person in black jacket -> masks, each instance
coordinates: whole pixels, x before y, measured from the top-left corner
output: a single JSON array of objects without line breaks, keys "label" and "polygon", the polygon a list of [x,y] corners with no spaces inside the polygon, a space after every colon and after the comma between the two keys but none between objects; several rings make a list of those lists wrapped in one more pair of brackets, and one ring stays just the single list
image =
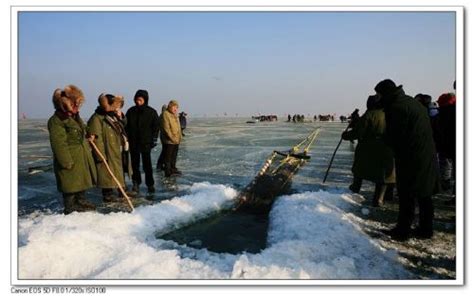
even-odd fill
[{"label": "person in black jacket", "polygon": [[126,113],[127,121],[127,125],[126,127],[129,138],[131,159],[132,163],[132,174],[133,186],[132,190],[138,193],[141,182],[140,163],[140,156],[142,157],[143,169],[145,173],[145,182],[148,188],[148,193],[155,193],[152,165],[151,160],[151,149],[156,146],[159,132],[159,118],[156,110],[149,106],[148,107],[149,96],[147,90],[137,90],[137,91],[134,97],[135,106],[131,107]]},{"label": "person in black jacket", "polygon": [[186,130],[187,122],[187,117],[186,119],[187,113],[183,112],[180,112],[179,115],[179,120],[181,128],[181,133],[183,137],[185,136],[184,131],[185,128]]},{"label": "person in black jacket", "polygon": [[[454,93],[445,93],[440,96],[438,100],[439,108],[439,114],[435,129],[436,135],[435,140],[438,148],[441,177],[441,185],[443,190],[447,190],[451,189],[451,181],[454,181],[455,175],[456,145],[456,97]],[[452,193],[455,194],[454,185]]]},{"label": "person in black jacket", "polygon": [[414,234],[419,238],[431,238],[433,234],[433,221],[434,211],[432,201],[432,195],[437,193],[439,189],[439,177],[435,146],[429,117],[424,106],[405,93],[401,85],[397,86],[392,80],[387,79],[378,83],[375,88],[376,93],[381,96],[382,104],[384,108],[386,121],[386,142],[393,149],[395,161],[397,190],[399,198],[399,213],[396,227],[386,232],[393,238],[402,241],[407,239],[412,235],[411,228],[415,213],[415,203],[417,200],[419,207],[419,225]]}]

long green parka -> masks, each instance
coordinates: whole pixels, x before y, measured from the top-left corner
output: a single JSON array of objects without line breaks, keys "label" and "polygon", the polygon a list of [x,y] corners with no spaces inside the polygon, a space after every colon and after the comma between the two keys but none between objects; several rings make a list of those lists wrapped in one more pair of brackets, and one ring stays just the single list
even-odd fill
[{"label": "long green parka", "polygon": [[54,169],[58,191],[65,193],[74,193],[86,190],[94,186],[96,182],[97,176],[96,168],[89,144],[86,139],[86,126],[79,115],[73,116],[69,116],[62,112],[58,111],[48,120],[48,128],[50,137],[50,141],[54,160]]},{"label": "long green parka", "polygon": [[395,183],[395,172],[393,152],[384,142],[383,138],[385,131],[385,115],[382,109],[372,109],[367,111],[362,115],[353,129],[343,134],[343,139],[348,140],[359,140],[354,155],[354,160],[352,170],[354,176],[377,183]]},{"label": "long green parka", "polygon": [[[122,151],[121,136],[106,119],[107,113],[99,107],[91,117],[88,122],[89,131],[91,134],[96,136],[95,143],[97,147],[105,158],[110,168],[114,175],[120,183],[123,188],[125,184],[122,157]],[[97,163],[98,180],[97,187],[102,188],[118,188],[117,184],[113,179],[107,169],[105,164],[97,154],[95,156]]]}]

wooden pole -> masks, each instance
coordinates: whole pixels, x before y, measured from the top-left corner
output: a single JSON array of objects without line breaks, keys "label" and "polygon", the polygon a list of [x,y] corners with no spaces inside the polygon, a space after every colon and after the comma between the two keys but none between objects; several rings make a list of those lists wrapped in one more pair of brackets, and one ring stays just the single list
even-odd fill
[{"label": "wooden pole", "polygon": [[94,140],[89,140],[96,153],[97,153],[105,165],[109,173],[115,182],[117,184],[120,191],[126,199],[132,211],[134,210],[133,204],[132,203],[130,199],[126,193],[123,189],[120,183],[114,175],[107,162],[105,158],[96,145],[93,141]]},{"label": "wooden pole", "polygon": [[[341,134],[341,138],[333,153],[328,167],[323,180],[323,182],[324,184],[326,180],[331,167],[335,156],[338,149],[341,144],[343,139]],[[350,124],[349,124],[344,131],[345,133],[349,128]]]}]

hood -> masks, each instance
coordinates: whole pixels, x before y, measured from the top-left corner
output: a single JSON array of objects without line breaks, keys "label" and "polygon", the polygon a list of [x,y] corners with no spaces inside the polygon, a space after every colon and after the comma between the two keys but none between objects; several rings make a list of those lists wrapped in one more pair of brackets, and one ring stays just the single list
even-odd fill
[{"label": "hood", "polygon": [[146,90],[139,89],[135,94],[134,98],[134,102],[138,97],[142,97],[144,100],[144,104],[145,106],[148,105],[149,97],[148,91]]}]

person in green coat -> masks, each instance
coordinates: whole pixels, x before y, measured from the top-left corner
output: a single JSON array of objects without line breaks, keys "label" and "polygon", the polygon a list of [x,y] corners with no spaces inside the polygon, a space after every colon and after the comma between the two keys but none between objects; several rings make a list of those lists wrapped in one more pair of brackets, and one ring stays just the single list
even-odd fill
[{"label": "person in green coat", "polygon": [[367,111],[358,119],[353,128],[343,133],[341,137],[345,140],[357,140],[358,142],[355,152],[352,170],[354,177],[353,184],[349,187],[354,193],[359,193],[363,179],[376,183],[372,204],[375,208],[382,205],[386,193],[389,199],[393,194],[393,186],[395,182],[395,171],[393,153],[391,149],[386,145],[383,138],[385,133],[385,115],[382,109],[379,96],[374,95],[368,97],[367,104]]},{"label": "person in green coat", "polygon": [[[101,94],[98,100],[99,104],[94,113],[88,121],[89,133],[94,136],[94,142],[107,163],[110,169],[122,188],[126,188],[125,183],[123,153],[128,150],[128,141],[124,126],[122,121],[124,116],[120,109],[124,101],[123,97],[109,94]],[[102,189],[103,201],[107,203],[120,201],[120,198],[114,195],[114,190],[118,189],[119,186],[107,169],[106,164],[96,151],[94,154],[96,160],[98,177],[97,186]]]},{"label": "person in green coat", "polygon": [[95,205],[85,199],[85,191],[95,185],[96,181],[96,169],[91,152],[91,148],[86,138],[87,134],[86,126],[79,115],[79,110],[84,100],[84,96],[81,90],[77,87],[73,85],[69,85],[62,89],[56,89],[53,94],[53,104],[55,108],[55,114],[48,119],[48,128],[53,157],[53,163],[57,186],[58,191],[62,192],[64,204],[64,214],[69,214],[75,211],[81,212],[86,211],[95,210]]},{"label": "person in green coat", "polygon": [[[382,104],[384,108],[386,121],[386,142],[393,150],[395,159],[397,186],[399,201],[399,213],[396,227],[386,232],[393,238],[399,240],[406,240],[413,234],[417,237],[425,239],[433,237],[433,224],[434,210],[432,200],[432,195],[437,193],[440,185],[435,146],[429,116],[422,104],[404,93],[402,85],[398,86],[389,78],[378,83],[375,88],[376,93],[381,96]],[[411,226],[414,220],[415,210],[415,202],[418,202],[419,210],[419,226],[412,233]]]}]

